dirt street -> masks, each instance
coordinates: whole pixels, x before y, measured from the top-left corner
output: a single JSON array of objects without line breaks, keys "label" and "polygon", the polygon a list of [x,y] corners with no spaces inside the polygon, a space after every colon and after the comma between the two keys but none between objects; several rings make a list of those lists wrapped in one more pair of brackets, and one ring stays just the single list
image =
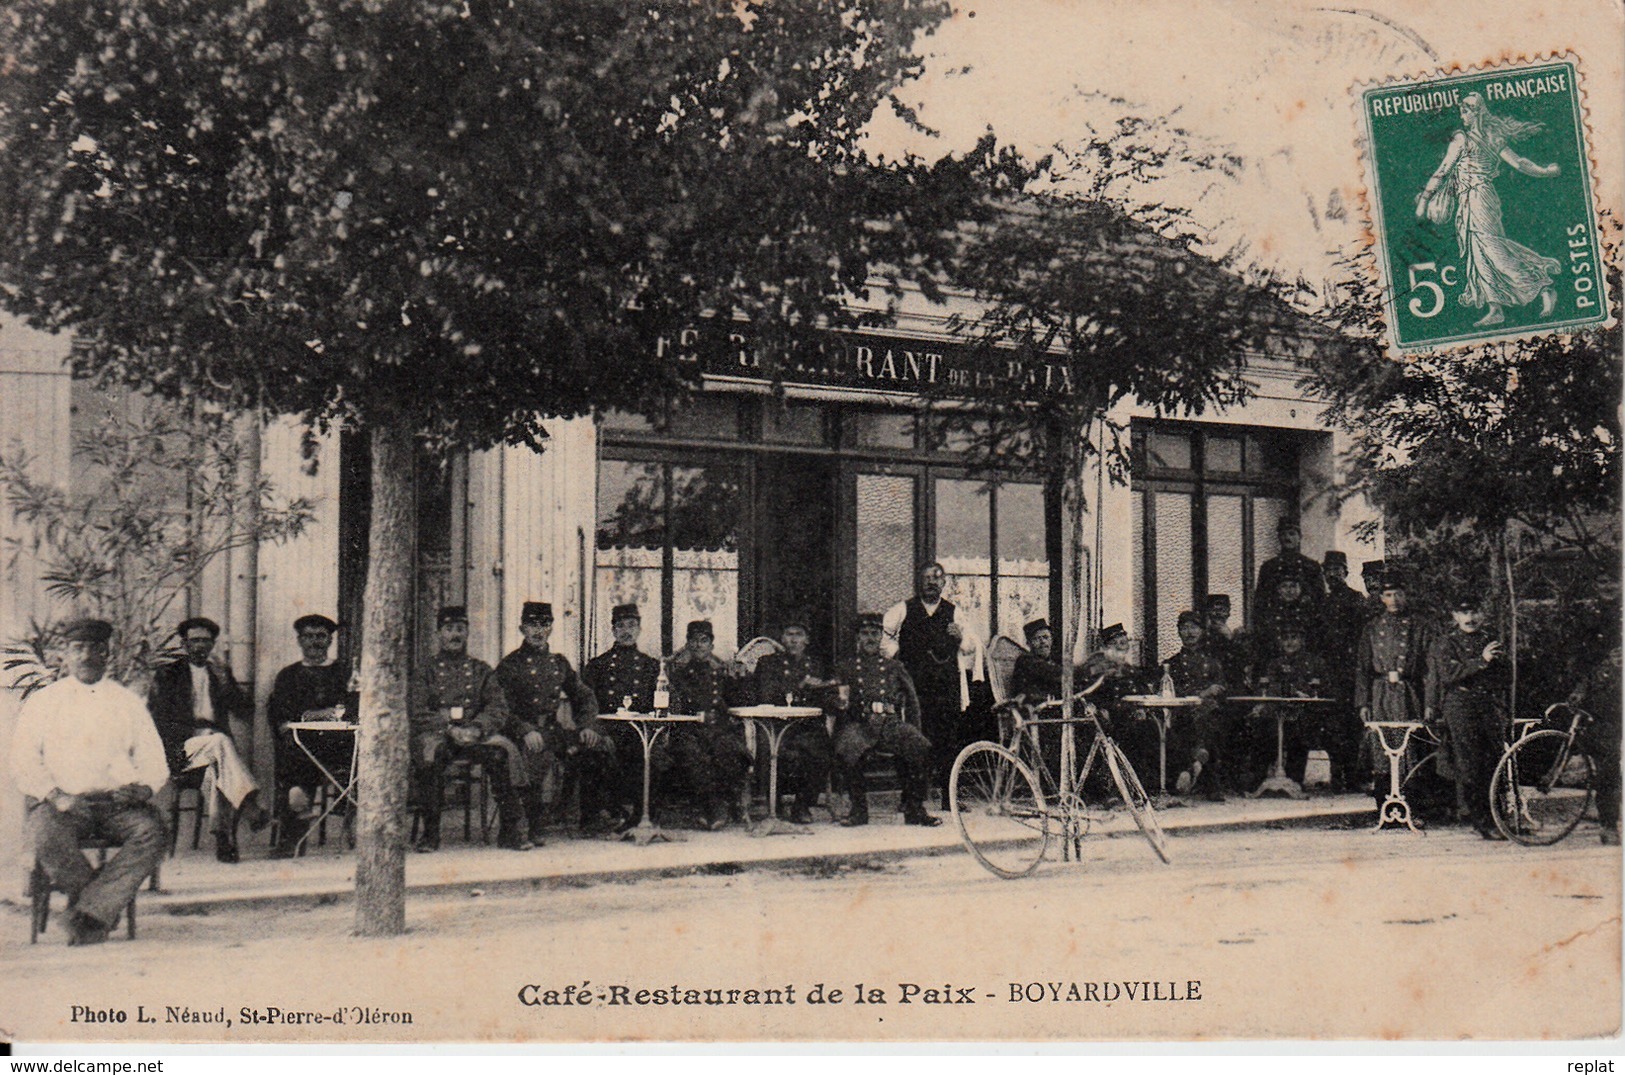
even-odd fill
[{"label": "dirt street", "polygon": [[348,905],[143,916],[138,941],[69,950],[57,926],[30,949],[23,910],[6,914],[0,1034],[11,1040],[500,1041],[552,1039],[772,1039],[1529,1038],[1616,1034],[1619,1025],[1621,862],[1617,850],[1579,839],[1544,851],[1483,842],[1469,831],[1373,835],[1358,828],[1215,833],[1172,841],[1173,866],[1160,865],[1138,838],[1093,839],[1085,865],[1047,864],[1025,881],[999,881],[965,855],[793,872],[769,870],[554,888],[516,897],[472,894],[412,901],[409,936],[388,942],[352,939]]}]

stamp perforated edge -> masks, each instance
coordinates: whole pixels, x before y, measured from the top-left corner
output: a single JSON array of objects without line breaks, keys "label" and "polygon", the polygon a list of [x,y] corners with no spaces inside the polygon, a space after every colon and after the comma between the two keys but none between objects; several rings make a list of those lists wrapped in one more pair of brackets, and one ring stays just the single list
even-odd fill
[{"label": "stamp perforated edge", "polygon": [[[1382,241],[1376,233],[1377,207],[1375,203],[1376,179],[1364,105],[1366,92],[1442,78],[1469,77],[1511,67],[1563,62],[1571,63],[1581,127],[1579,132],[1588,169],[1589,188],[1587,203],[1597,237],[1606,293],[1606,268],[1618,265],[1619,249],[1604,230],[1597,155],[1582,57],[1574,49],[1536,53],[1504,52],[1498,57],[1468,64],[1455,63],[1419,73],[1390,75],[1370,80],[1355,80],[1349,91],[1355,122],[1355,148],[1362,180],[1357,194],[1363,213],[1360,246],[1353,259],[1377,291],[1382,304],[1383,348],[1389,357],[1403,361],[1494,344],[1517,343],[1568,331],[1586,331],[1612,328],[1618,323],[1621,295],[1609,296],[1606,319],[1572,329],[1531,326],[1525,329],[1478,339],[1402,347],[1398,340],[1393,306],[1394,290],[1389,285],[1382,262]],[[1615,228],[1625,224],[1616,218]]]}]

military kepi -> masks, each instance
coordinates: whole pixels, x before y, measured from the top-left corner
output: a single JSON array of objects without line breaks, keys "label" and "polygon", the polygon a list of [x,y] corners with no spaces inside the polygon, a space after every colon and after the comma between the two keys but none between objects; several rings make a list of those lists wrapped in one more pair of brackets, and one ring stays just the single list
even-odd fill
[{"label": "military kepi", "polygon": [[319,614],[308,614],[295,620],[293,626],[296,632],[302,631],[313,628],[321,628],[331,633],[338,630],[339,624],[329,617]]},{"label": "military kepi", "polygon": [[1027,623],[1024,627],[1024,634],[1030,642],[1040,631],[1049,631],[1051,628],[1046,618],[1037,618]]},{"label": "military kepi", "polygon": [[520,623],[550,623],[554,621],[552,605],[547,602],[527,601],[523,603]]},{"label": "military kepi", "polygon": [[695,620],[688,624],[686,630],[686,637],[690,639],[699,638],[714,639],[715,635],[712,623],[707,620]]},{"label": "military kepi", "polygon": [[857,627],[860,631],[866,628],[871,628],[882,629],[884,624],[883,614],[870,612],[871,613],[860,613],[857,618]]},{"label": "military kepi", "polygon": [[437,615],[437,626],[443,626],[449,623],[468,623],[468,616],[466,606],[462,605],[447,605],[440,608]]},{"label": "military kepi", "polygon": [[1324,554],[1323,561],[1323,567],[1331,567],[1336,566],[1347,569],[1348,564],[1346,555],[1344,552],[1336,550],[1329,550]]},{"label": "military kepi", "polygon": [[65,642],[107,642],[113,634],[113,626],[107,621],[89,617],[80,617],[68,621],[60,628],[60,634]]},{"label": "military kepi", "polygon": [[1121,623],[1114,623],[1102,629],[1100,637],[1100,646],[1107,646],[1120,639],[1125,639],[1129,637],[1127,631]]},{"label": "military kepi", "polygon": [[629,620],[641,620],[638,605],[633,603],[615,605],[612,611],[611,618],[612,625]]}]

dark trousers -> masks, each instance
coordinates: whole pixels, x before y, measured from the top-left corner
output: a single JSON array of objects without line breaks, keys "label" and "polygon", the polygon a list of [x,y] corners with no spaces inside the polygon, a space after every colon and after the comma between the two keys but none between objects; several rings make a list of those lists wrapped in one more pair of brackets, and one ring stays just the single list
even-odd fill
[{"label": "dark trousers", "polygon": [[1621,804],[1621,725],[1611,720],[1599,719],[1587,727],[1583,735],[1583,745],[1594,765],[1598,818],[1604,829],[1611,829],[1619,827]]},{"label": "dark trousers", "polygon": [[[63,814],[45,802],[34,802],[27,815],[27,828],[38,862],[45,871],[53,887],[68,894],[77,911],[108,927],[161,860],[167,845],[166,823],[152,804],[120,805],[105,796],[81,798],[81,811]],[[92,868],[80,848],[81,841],[97,838],[123,842],[121,846],[101,869]]]},{"label": "dark trousers", "polygon": [[1212,780],[1218,777],[1227,728],[1221,709],[1215,702],[1208,700],[1198,706],[1175,710],[1168,733],[1168,764],[1170,772],[1175,773],[1191,768],[1200,751],[1206,751],[1207,759],[1204,763],[1204,771],[1213,773]]},{"label": "dark trousers", "polygon": [[1504,731],[1491,699],[1470,697],[1458,691],[1442,703],[1443,715],[1448,732],[1450,758],[1457,790],[1457,804],[1465,807],[1468,821],[1479,826],[1491,824],[1489,792],[1495,768],[1505,745]]},{"label": "dark trousers", "polygon": [[895,757],[902,790],[902,804],[906,810],[921,810],[930,780],[928,767],[932,757],[932,743],[920,730],[900,719],[894,717],[886,719],[848,720],[837,730],[834,752],[852,801],[852,812],[855,817],[867,818],[867,781],[863,763],[871,751],[878,750],[890,753]]},{"label": "dark trousers", "polygon": [[803,720],[787,731],[781,745],[779,761],[780,791],[794,793],[797,809],[805,809],[814,804],[827,784],[832,764],[833,750],[832,741],[821,720]]},{"label": "dark trousers", "polygon": [[[593,747],[582,743],[580,732],[551,723],[542,729],[544,748],[539,751],[524,751],[528,779],[521,795],[533,835],[544,825],[549,806],[563,803],[571,786],[579,789],[582,824],[588,823],[602,809],[615,810],[622,793],[619,789],[619,745],[613,736],[604,734]],[[633,732],[635,759],[641,767],[642,752]],[[639,767],[638,774],[641,789],[641,771]]]},{"label": "dark trousers", "polygon": [[455,760],[466,760],[481,766],[489,782],[498,812],[500,829],[505,833],[512,829],[521,815],[519,794],[510,777],[510,762],[519,750],[512,741],[502,736],[492,736],[477,744],[463,746],[453,742],[445,733],[431,733],[418,738],[413,758],[414,785],[424,821],[425,836],[437,839],[443,804],[443,785],[445,769]]}]

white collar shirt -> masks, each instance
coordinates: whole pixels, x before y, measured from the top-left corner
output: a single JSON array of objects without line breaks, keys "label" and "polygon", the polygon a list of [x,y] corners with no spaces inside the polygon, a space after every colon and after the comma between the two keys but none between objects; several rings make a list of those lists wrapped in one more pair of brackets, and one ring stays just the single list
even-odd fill
[{"label": "white collar shirt", "polygon": [[195,720],[213,723],[215,718],[212,703],[211,688],[211,677],[207,665],[195,665],[188,663],[191,678],[193,715]]},{"label": "white collar shirt", "polygon": [[144,700],[138,695],[108,678],[89,686],[69,676],[38,691],[27,700],[19,718],[11,753],[12,771],[20,792],[44,800],[54,788],[71,795],[110,791],[133,783],[144,784],[157,793],[170,778],[163,746]]}]

